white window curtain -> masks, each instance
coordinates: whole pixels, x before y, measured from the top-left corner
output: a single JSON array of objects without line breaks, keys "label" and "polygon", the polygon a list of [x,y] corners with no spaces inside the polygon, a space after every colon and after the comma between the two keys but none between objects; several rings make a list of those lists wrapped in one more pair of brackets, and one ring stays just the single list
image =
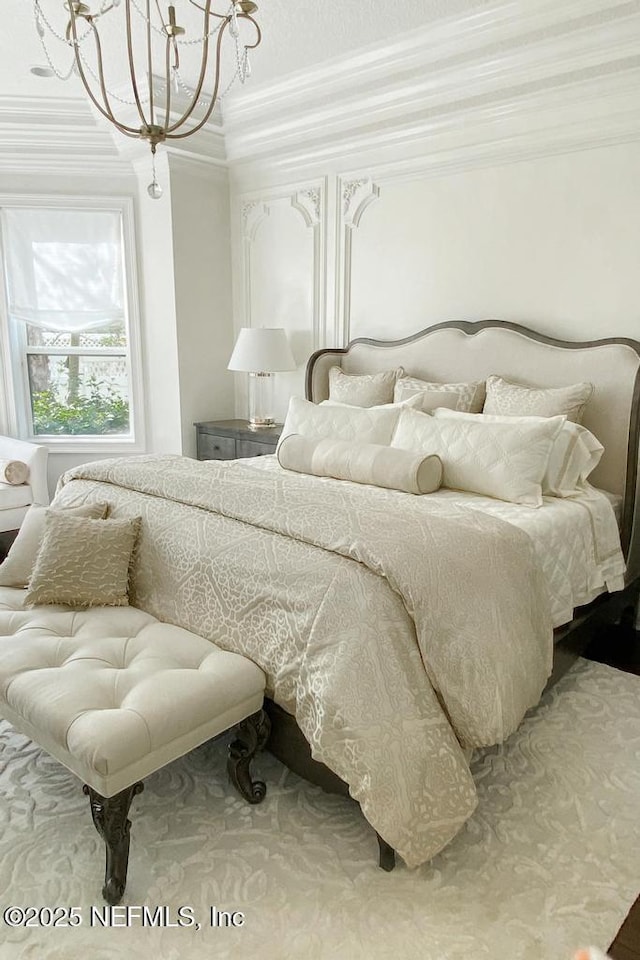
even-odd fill
[{"label": "white window curtain", "polygon": [[119,211],[54,210],[49,213],[46,209],[6,208],[2,211],[8,279],[9,312],[12,317],[49,330],[72,333],[94,329],[124,319],[124,288],[121,252],[121,216]]}]

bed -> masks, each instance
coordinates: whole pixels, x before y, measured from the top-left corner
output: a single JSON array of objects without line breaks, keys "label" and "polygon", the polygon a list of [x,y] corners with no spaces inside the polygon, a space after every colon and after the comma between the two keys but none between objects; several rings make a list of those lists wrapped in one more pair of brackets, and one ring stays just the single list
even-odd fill
[{"label": "bed", "polygon": [[452,491],[422,498],[338,480],[294,475],[269,457],[246,461],[199,463],[171,457],[105,461],[76,468],[65,476],[57,499],[67,503],[107,498],[115,515],[142,515],[143,523],[131,591],[132,602],[163,620],[177,623],[255,661],[265,670],[274,730],[270,748],[293,769],[328,788],[350,792],[379,836],[382,866],[391,867],[395,849],[411,867],[434,857],[472,814],[476,802],[468,751],[506,739],[539,698],[553,671],[561,671],[596,621],[617,616],[637,600],[640,555],[636,505],[640,385],[640,345],[627,339],[564,344],[512,324],[492,322],[447,322],[400,341],[357,340],[344,349],[318,351],[308,362],[307,397],[316,403],[328,397],[329,368],[338,365],[346,374],[365,374],[401,367],[411,376],[447,383],[497,375],[547,388],[588,380],[595,388],[582,421],[606,449],[590,481],[610,495],[597,497],[598,508],[575,504],[583,543],[594,542],[595,527],[618,511],[622,554],[598,557],[583,585],[571,549],[565,549],[564,587],[544,562],[528,523],[547,528],[561,552],[571,525],[569,503],[544,506],[537,519],[512,523],[501,506],[476,496],[472,504]]}]

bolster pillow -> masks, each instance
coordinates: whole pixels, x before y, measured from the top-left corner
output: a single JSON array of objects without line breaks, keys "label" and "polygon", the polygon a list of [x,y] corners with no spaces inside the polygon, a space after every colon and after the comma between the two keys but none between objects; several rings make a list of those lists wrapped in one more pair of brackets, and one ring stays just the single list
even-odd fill
[{"label": "bolster pillow", "polygon": [[418,454],[408,451],[377,444],[361,443],[328,439],[316,439],[292,433],[282,440],[278,449],[278,461],[283,468],[298,472],[368,484],[415,494],[429,493],[439,489],[442,477],[442,464],[439,456]]},{"label": "bolster pillow", "polygon": [[0,460],[0,482],[12,485],[18,485],[26,482],[29,472],[28,465],[18,460]]}]

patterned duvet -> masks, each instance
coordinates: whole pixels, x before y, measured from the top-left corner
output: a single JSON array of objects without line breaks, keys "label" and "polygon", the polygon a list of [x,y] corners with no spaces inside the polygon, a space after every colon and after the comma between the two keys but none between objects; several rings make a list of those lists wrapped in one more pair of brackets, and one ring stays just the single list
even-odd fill
[{"label": "patterned duvet", "polygon": [[450,501],[255,467],[248,461],[200,462],[178,457],[138,457],[84,464],[64,476],[56,500],[65,504],[106,498],[114,515],[144,518],[132,576],[131,602],[165,621],[177,623],[255,661],[266,672],[268,695],[296,717],[315,756],[344,779],[372,825],[411,867],[430,859],[450,841],[474,810],[477,795],[462,748],[499,743],[515,730],[527,709],[538,701],[552,665],[552,628],[547,591],[530,536],[510,523]]}]

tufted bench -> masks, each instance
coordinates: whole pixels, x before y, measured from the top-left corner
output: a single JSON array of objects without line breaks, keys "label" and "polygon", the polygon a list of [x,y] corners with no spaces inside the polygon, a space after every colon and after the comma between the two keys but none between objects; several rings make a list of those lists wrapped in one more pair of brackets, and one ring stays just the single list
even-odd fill
[{"label": "tufted bench", "polygon": [[89,798],[94,823],[106,846],[106,867],[103,894],[108,903],[118,903],[124,893],[128,860],[130,822],[127,818],[132,798],[143,789],[141,779],[231,726],[238,725],[236,736],[229,749],[228,770],[232,782],[250,803],[259,803],[267,792],[263,782],[251,780],[249,762],[268,737],[268,720],[262,710],[265,680],[262,671],[248,659],[222,650],[209,641],[182,628],[165,623],[134,607],[95,607],[79,610],[61,606],[23,607],[24,590],[0,586],[0,714],[79,777]]}]

